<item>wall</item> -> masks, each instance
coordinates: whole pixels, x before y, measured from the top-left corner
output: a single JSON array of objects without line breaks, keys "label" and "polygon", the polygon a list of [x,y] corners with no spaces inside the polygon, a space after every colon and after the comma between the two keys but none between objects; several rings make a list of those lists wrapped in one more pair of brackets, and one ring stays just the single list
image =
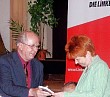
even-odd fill
[{"label": "wall", "polygon": [[10,0],[0,0],[0,31],[4,44],[7,50],[8,49],[10,52],[10,36],[9,23],[8,24],[10,17]]}]

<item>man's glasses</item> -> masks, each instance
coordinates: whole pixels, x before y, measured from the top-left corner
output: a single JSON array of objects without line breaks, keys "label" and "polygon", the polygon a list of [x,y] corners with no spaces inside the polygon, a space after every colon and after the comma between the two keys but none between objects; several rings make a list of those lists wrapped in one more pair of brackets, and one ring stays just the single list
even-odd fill
[{"label": "man's glasses", "polygon": [[31,48],[35,48],[40,49],[40,45],[34,45],[36,44],[30,45],[26,43],[22,42],[21,43],[26,45],[30,47]]}]

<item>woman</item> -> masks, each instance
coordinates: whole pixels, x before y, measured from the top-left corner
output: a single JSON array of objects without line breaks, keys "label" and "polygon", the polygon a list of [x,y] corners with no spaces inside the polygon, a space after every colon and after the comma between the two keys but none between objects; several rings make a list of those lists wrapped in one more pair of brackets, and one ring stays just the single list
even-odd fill
[{"label": "woman", "polygon": [[80,35],[72,37],[70,41],[66,44],[65,49],[65,50],[67,54],[67,58],[71,59],[73,60],[74,58],[75,64],[78,64],[84,67],[85,67],[85,68],[82,74],[74,91],[70,93],[66,92],[63,92],[55,93],[55,97],[105,97],[104,94],[105,96],[105,91],[108,84],[109,69],[107,64],[97,55],[96,56],[95,49],[93,43],[90,38],[84,35]]}]

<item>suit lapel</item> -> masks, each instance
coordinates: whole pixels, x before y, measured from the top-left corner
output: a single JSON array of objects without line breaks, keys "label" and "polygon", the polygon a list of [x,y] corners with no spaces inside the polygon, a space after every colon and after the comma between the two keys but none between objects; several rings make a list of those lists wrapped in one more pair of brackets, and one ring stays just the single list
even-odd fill
[{"label": "suit lapel", "polygon": [[14,52],[12,57],[14,61],[13,67],[15,68],[13,69],[17,80],[19,84],[21,84],[26,86],[26,80],[24,70],[21,62],[17,53],[15,52]]}]

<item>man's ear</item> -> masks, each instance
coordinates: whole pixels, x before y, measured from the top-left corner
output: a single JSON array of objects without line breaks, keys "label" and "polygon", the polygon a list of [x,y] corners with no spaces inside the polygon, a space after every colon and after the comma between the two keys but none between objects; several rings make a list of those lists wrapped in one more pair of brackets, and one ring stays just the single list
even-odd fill
[{"label": "man's ear", "polygon": [[22,50],[23,44],[22,43],[18,43],[17,46],[18,48]]}]

